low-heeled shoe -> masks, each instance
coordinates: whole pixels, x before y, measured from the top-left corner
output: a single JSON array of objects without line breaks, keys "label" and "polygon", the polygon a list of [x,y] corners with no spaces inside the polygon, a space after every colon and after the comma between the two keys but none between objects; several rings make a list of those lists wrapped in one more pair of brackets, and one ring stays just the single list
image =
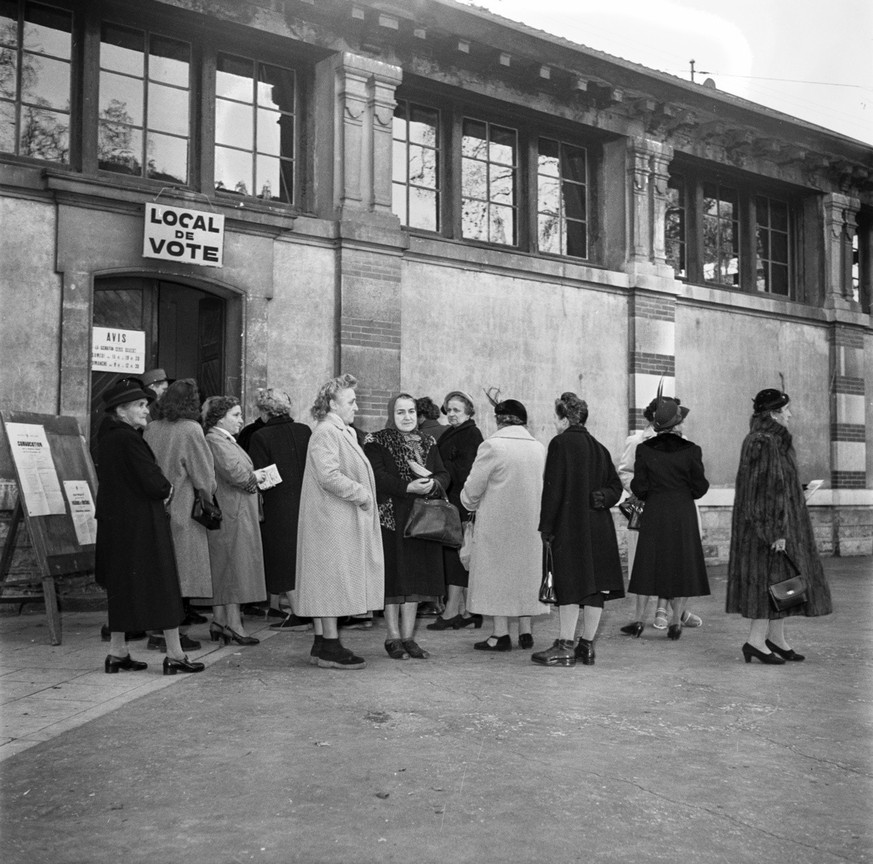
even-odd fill
[{"label": "low-heeled shoe", "polygon": [[163,675],[174,675],[179,672],[188,673],[197,673],[205,670],[205,663],[189,661],[187,655],[181,659],[173,659],[165,656],[163,663]]},{"label": "low-heeled shoe", "polygon": [[644,629],[644,625],[640,620],[621,627],[620,631],[625,634],[630,635],[636,638],[640,637]]},{"label": "low-heeled shoe", "polygon": [[468,617],[464,617],[460,615],[456,618],[457,623],[456,625],[457,629],[465,628],[471,626],[477,629],[481,629],[483,622],[483,616],[480,614],[472,614]]},{"label": "low-heeled shoe", "polygon": [[110,654],[105,658],[104,668],[105,672],[109,674],[117,673],[120,671],[141,671],[148,668],[148,664],[141,661],[135,661],[128,655],[122,658],[116,657]]},{"label": "low-heeled shoe", "polygon": [[460,614],[448,619],[439,616],[431,623],[426,625],[426,629],[434,631],[440,631],[450,629],[459,629],[460,626],[466,626],[459,623],[462,619]]},{"label": "low-heeled shoe", "polygon": [[[483,651],[491,651],[504,652],[512,650],[512,644],[510,635],[506,634],[499,637],[492,636],[485,640],[474,644],[473,649]],[[495,644],[491,645],[489,639],[496,639]]]},{"label": "low-heeled shoe", "polygon": [[801,655],[797,653],[792,649],[783,649],[769,640],[765,640],[765,645],[773,652],[787,661],[800,662],[805,660],[805,655]]},{"label": "low-heeled shoe", "polygon": [[519,648],[526,650],[533,648],[534,642],[533,637],[531,633],[519,633]]}]

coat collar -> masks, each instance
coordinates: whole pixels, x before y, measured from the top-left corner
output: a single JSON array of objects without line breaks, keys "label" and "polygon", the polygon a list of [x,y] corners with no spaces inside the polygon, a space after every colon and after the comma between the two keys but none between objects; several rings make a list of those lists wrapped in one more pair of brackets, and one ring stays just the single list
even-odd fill
[{"label": "coat collar", "polygon": [[524,426],[508,426],[498,429],[489,437],[492,438],[505,438],[519,440],[534,441],[536,440]]}]

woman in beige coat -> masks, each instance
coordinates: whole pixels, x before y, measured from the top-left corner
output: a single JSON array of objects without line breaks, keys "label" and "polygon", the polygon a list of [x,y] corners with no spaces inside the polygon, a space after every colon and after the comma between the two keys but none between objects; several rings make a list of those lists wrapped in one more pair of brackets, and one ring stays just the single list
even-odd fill
[{"label": "woman in beige coat", "polygon": [[359,615],[384,606],[384,564],[374,476],[370,462],[359,445],[352,425],[357,409],[355,392],[356,380],[352,375],[343,375],[327,382],[319,391],[311,413],[318,422],[309,443],[302,485],[297,546],[297,602],[299,615],[313,618],[315,636],[309,661],[322,667],[348,670],[365,668],[366,661],[341,645],[338,637],[337,617]]},{"label": "woman in beige coat", "polygon": [[542,547],[538,526],[546,450],[526,429],[527,414],[523,404],[510,399],[494,404],[498,430],[480,444],[472,468],[461,493],[461,503],[468,510],[476,513],[473,548],[471,556],[467,606],[472,613],[493,616],[493,633],[489,638],[474,645],[476,650],[507,651],[512,647],[508,629],[508,617],[519,617],[519,646],[525,649],[533,647],[530,616],[547,613],[550,608],[537,601],[542,572]]}]

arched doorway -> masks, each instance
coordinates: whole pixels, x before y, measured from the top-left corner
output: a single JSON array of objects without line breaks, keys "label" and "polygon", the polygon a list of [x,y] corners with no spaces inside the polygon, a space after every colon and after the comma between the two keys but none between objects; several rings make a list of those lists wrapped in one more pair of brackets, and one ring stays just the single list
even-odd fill
[{"label": "arched doorway", "polygon": [[[241,349],[239,335],[233,340],[228,333],[240,333],[238,304],[227,297],[191,285],[145,277],[103,277],[95,280],[92,319],[92,327],[142,332],[145,338],[144,370],[159,367],[165,370],[170,380],[192,376],[197,380],[202,398],[222,393],[239,396],[239,361]],[[97,430],[102,419],[102,399],[106,389],[124,373],[117,371],[91,371],[91,448],[93,454]]]}]

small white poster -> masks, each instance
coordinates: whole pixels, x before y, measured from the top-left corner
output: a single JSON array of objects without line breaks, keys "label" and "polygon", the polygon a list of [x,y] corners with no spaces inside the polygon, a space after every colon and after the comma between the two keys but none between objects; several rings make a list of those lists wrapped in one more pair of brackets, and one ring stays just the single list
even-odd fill
[{"label": "small white poster", "polygon": [[6,423],[6,430],[13,458],[18,472],[22,497],[29,516],[41,516],[66,513],[66,507],[44,427],[38,424]]},{"label": "small white poster", "polygon": [[132,375],[141,374],[145,371],[145,331],[126,330],[94,326],[92,333],[92,371],[98,371],[124,373]]},{"label": "small white poster", "polygon": [[66,480],[63,485],[70,507],[71,516],[77,539],[80,546],[92,545],[96,543],[97,523],[95,517],[95,508],[89,485],[85,480]]}]

